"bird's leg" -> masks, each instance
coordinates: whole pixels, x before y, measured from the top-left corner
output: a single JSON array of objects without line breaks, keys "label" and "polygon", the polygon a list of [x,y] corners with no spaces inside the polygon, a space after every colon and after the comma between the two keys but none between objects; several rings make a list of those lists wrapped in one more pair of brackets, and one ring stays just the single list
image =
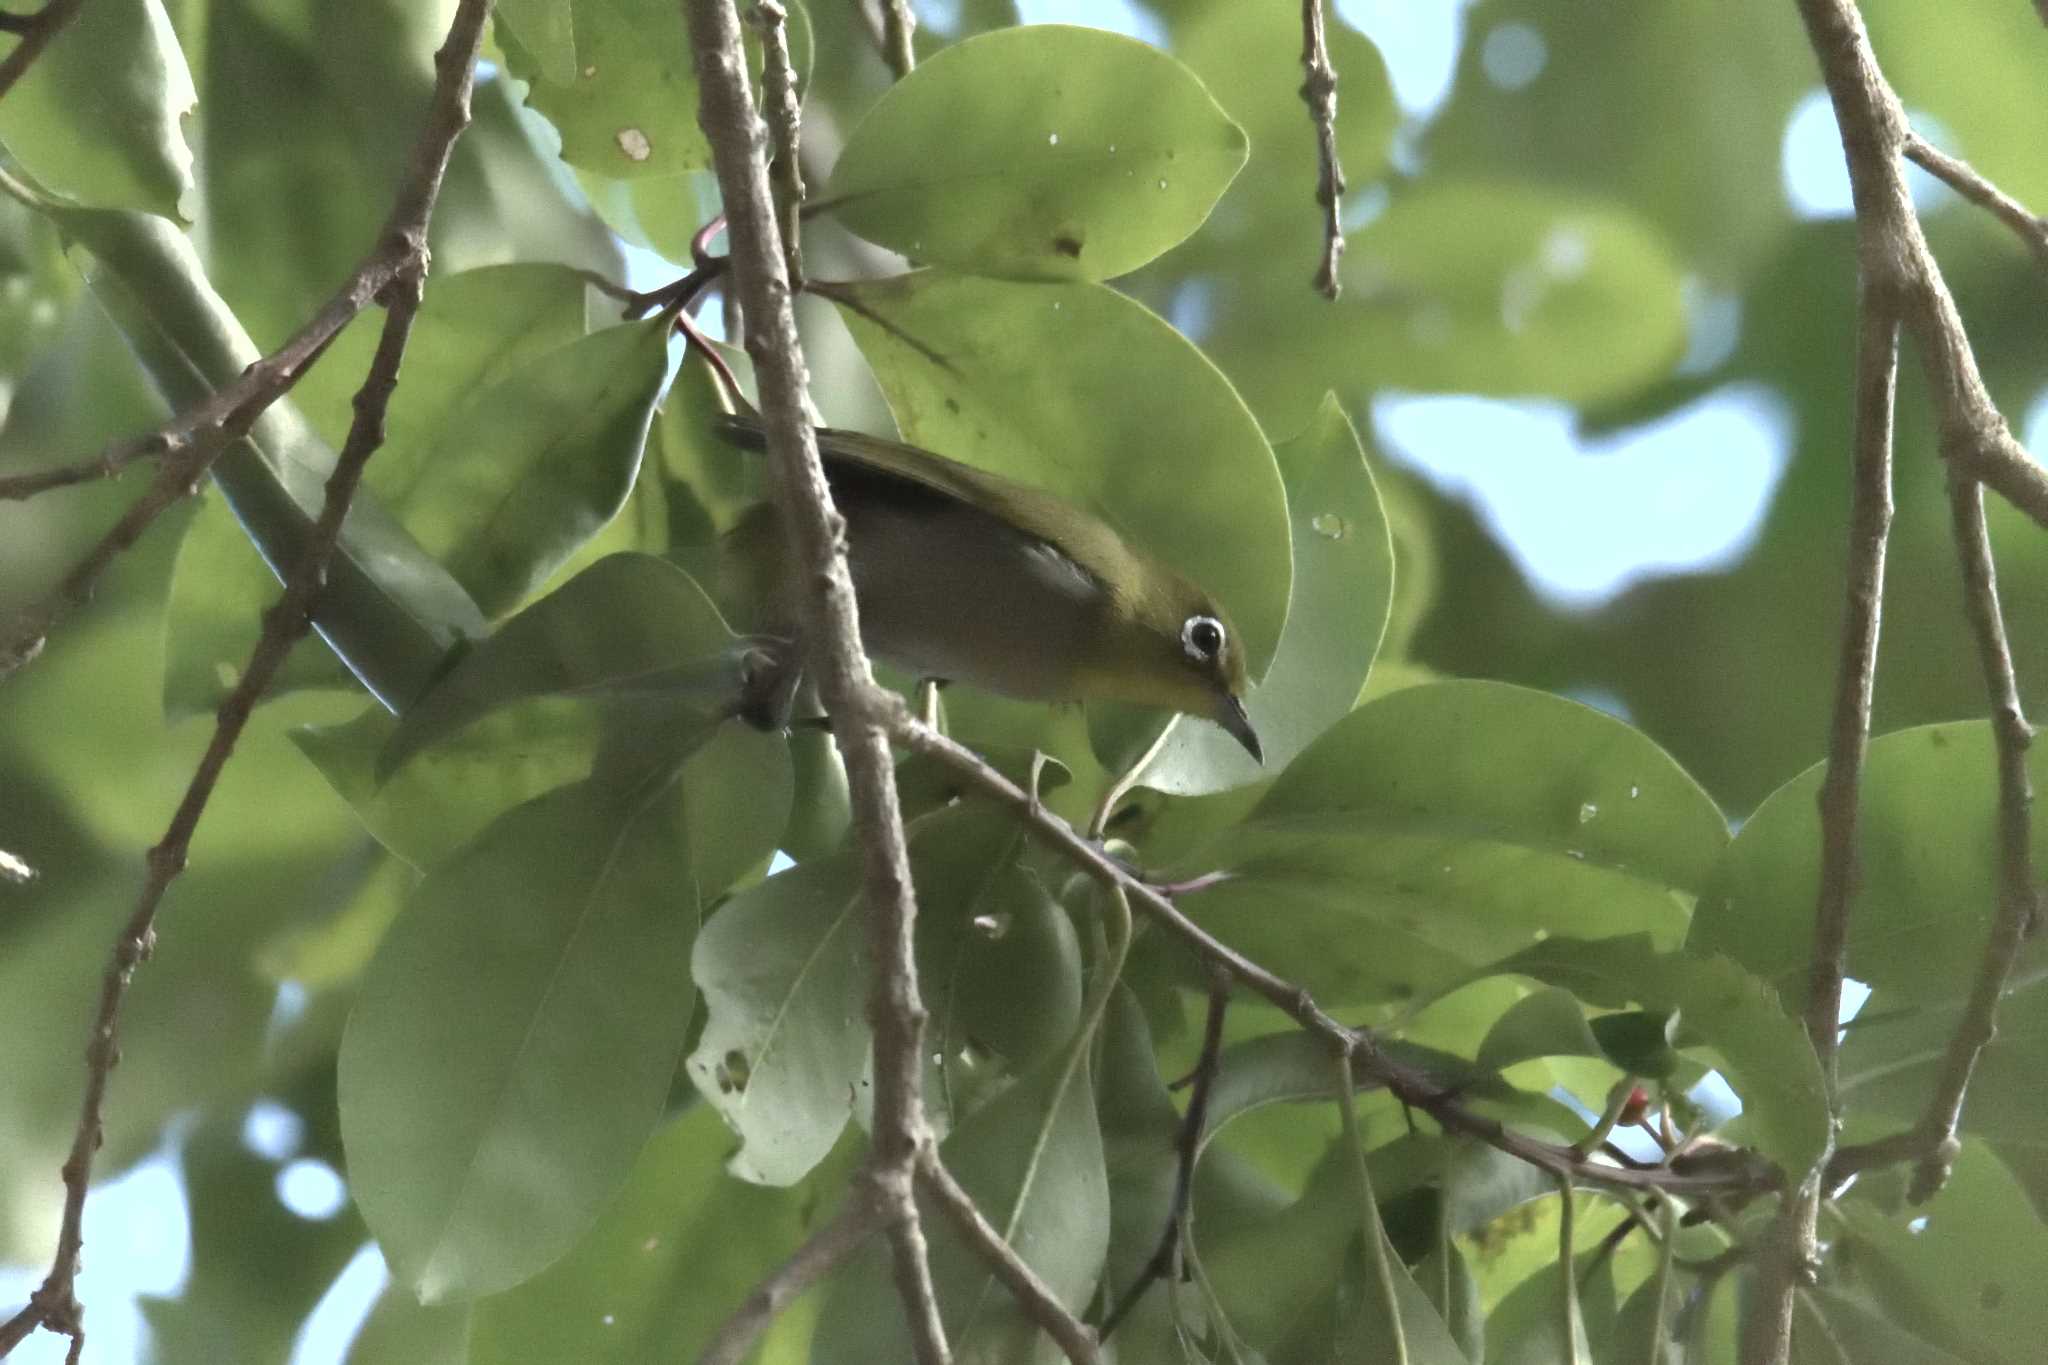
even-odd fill
[{"label": "bird's leg", "polygon": [[733,713],[757,729],[772,731],[789,728],[796,697],[803,680],[802,653],[794,640],[764,634],[749,641],[741,666],[740,692]]},{"label": "bird's leg", "polygon": [[940,729],[939,693],[947,680],[931,677],[919,679],[917,686],[918,712],[923,724],[935,732]]}]

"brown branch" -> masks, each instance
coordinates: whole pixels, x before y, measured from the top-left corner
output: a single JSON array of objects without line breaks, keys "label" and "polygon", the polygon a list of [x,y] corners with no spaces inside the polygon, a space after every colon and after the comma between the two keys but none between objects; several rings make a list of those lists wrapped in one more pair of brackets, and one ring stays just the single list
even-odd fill
[{"label": "brown branch", "polygon": [[7,30],[21,34],[18,43],[0,63],[0,99],[5,96],[42,52],[72,21],[83,6],[84,0],[48,0],[41,10],[30,16],[10,15]]},{"label": "brown branch", "polygon": [[1339,157],[1335,127],[1338,77],[1329,57],[1322,0],[1302,0],[1303,48],[1301,58],[1305,79],[1299,93],[1308,107],[1316,133],[1319,169],[1314,198],[1323,210],[1324,251],[1314,279],[1316,289],[1328,300],[1336,300],[1341,290],[1339,267],[1345,244],[1341,220],[1341,206],[1346,183]]},{"label": "brown branch", "polygon": [[793,291],[802,292],[804,284],[800,244],[801,212],[805,195],[800,166],[801,149],[799,100],[787,35],[787,13],[778,0],[756,0],[749,17],[761,34],[763,52],[762,105],[771,138],[772,154],[769,170],[778,226],[781,234],[786,276]]},{"label": "brown branch", "polygon": [[84,1327],[74,1288],[83,1241],[82,1220],[94,1159],[102,1138],[106,1092],[120,1056],[119,1029],[127,991],[136,969],[154,949],[156,913],[170,884],[185,868],[192,836],[255,705],[311,622],[311,613],[365,465],[384,440],[384,418],[420,301],[427,264],[427,227],[453,144],[469,121],[473,70],[492,0],[462,0],[436,61],[437,79],[432,105],[383,236],[384,244],[401,243],[395,269],[379,298],[388,311],[377,351],[355,400],[352,427],[325,486],[323,505],[299,560],[264,619],[262,633],[235,688],[219,710],[214,734],[162,839],[148,852],[147,876],[135,907],[115,944],[102,984],[87,1051],[87,1077],[80,1117],[63,1171],[66,1196],[53,1267],[24,1309],[0,1328],[0,1356],[42,1326],[71,1337],[73,1358],[83,1349]]},{"label": "brown branch", "polygon": [[1967,200],[1990,213],[2013,231],[2041,264],[2048,267],[2048,221],[2032,213],[1984,177],[1965,161],[1951,156],[1932,145],[1916,132],[1908,129],[1904,137],[1903,154],[1930,174],[1941,180]]},{"label": "brown branch", "polygon": [[885,720],[893,700],[876,687],[861,643],[855,597],[844,551],[845,522],[834,509],[805,409],[807,379],[763,151],[761,125],[750,96],[740,26],[732,0],[682,0],[700,88],[699,117],[710,145],[728,223],[733,278],[746,320],[746,346],[754,363],[778,506],[808,590],[802,604],[808,657],[847,769],[856,835],[862,853],[873,984],[868,1007],[874,1038],[874,1122],[868,1170],[884,1208],[903,1303],[920,1365],[943,1365],[951,1356],[940,1325],[911,1178],[921,1150],[932,1141],[921,1099],[921,1041],[926,1014],[918,992],[913,951],[915,905]]},{"label": "brown branch", "polygon": [[927,727],[899,706],[891,712],[892,733],[899,746],[942,764],[963,779],[964,784],[1012,811],[1022,824],[1099,884],[1124,891],[1138,908],[1191,949],[1206,965],[1221,971],[1276,1006],[1299,1026],[1349,1052],[1362,1081],[1384,1086],[1406,1105],[1426,1112],[1445,1129],[1473,1137],[1551,1173],[1583,1183],[1686,1194],[1763,1192],[1775,1187],[1776,1176],[1753,1163],[1725,1164],[1710,1171],[1694,1172],[1665,1167],[1628,1168],[1578,1156],[1571,1147],[1536,1139],[1468,1109],[1454,1088],[1421,1069],[1391,1058],[1368,1033],[1354,1031],[1321,1009],[1308,990],[1279,976],[1207,933],[1166,897],[969,749]]},{"label": "brown branch", "polygon": [[1980,486],[1951,467],[1951,497],[1954,534],[1962,569],[1967,608],[1989,697],[1998,756],[1999,804],[1999,887],[1996,914],[1964,1013],[1948,1045],[1933,1094],[1919,1128],[1924,1147],[1909,1197],[1922,1203],[1945,1183],[1956,1149],[1955,1134],[1975,1065],[1994,1035],[1997,1008],[2019,952],[2039,913],[2030,846],[2032,791],[2025,758],[2034,734],[2024,715],[1997,591],[1995,568]]},{"label": "brown branch", "polygon": [[812,1234],[783,1265],[753,1288],[743,1303],[721,1325],[699,1358],[699,1365],[741,1365],[772,1321],[804,1292],[848,1258],[880,1227],[882,1210],[872,1188],[857,1180],[838,1214]]},{"label": "brown branch", "polygon": [[1070,1312],[1053,1291],[1009,1245],[1000,1231],[987,1221],[971,1197],[940,1161],[935,1146],[925,1147],[916,1172],[921,1186],[952,1219],[963,1236],[978,1251],[1036,1324],[1044,1328],[1074,1365],[1091,1365],[1100,1358],[1095,1333]]}]

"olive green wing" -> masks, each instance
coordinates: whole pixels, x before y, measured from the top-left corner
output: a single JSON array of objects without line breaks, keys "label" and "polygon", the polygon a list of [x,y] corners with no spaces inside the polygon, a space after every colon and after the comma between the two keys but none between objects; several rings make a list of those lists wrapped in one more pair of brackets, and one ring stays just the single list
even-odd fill
[{"label": "olive green wing", "polygon": [[[881,480],[895,486],[895,497],[913,492],[973,507],[1056,548],[1098,579],[1124,581],[1120,570],[1133,554],[1120,535],[1097,515],[1041,489],[951,460],[909,444],[838,429],[817,428],[816,435],[822,461],[837,496],[871,489]],[[752,451],[765,450],[765,432],[757,418],[726,415],[716,421],[718,433],[733,444]]]}]

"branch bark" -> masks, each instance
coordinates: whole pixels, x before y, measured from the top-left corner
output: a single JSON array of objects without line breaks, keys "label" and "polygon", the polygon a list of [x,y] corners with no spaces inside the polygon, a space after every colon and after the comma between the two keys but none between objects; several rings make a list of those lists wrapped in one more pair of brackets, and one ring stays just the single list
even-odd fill
[{"label": "branch bark", "polygon": [[46,48],[75,19],[85,0],[48,0],[34,16],[12,16],[8,29],[20,34],[20,40],[0,63],[0,99],[4,97]]},{"label": "branch bark", "polygon": [[882,1210],[871,1188],[856,1180],[846,1202],[835,1217],[818,1229],[785,1263],[752,1290],[745,1301],[724,1322],[700,1356],[698,1365],[741,1365],[767,1327],[808,1288],[828,1274],[860,1248],[881,1225]]},{"label": "branch bark", "polygon": [[763,150],[764,133],[750,97],[739,22],[732,0],[683,0],[700,88],[700,119],[709,142],[728,222],[733,274],[746,320],[746,344],[756,370],[777,501],[804,582],[812,585],[802,604],[808,657],[847,769],[856,835],[863,856],[866,906],[874,982],[869,1008],[874,1037],[874,1128],[869,1173],[884,1204],[898,1279],[920,1365],[941,1365],[951,1359],[939,1320],[912,1181],[920,1150],[932,1141],[921,1099],[920,1051],[925,1015],[916,980],[912,935],[916,911],[885,718],[901,704],[875,686],[860,637],[856,602],[844,550],[845,523],[833,507],[805,407],[806,374]]},{"label": "branch bark", "polygon": [[1322,0],[1302,0],[1303,50],[1301,60],[1305,78],[1300,93],[1309,110],[1316,134],[1318,154],[1318,178],[1314,197],[1322,209],[1324,240],[1322,257],[1315,276],[1315,287],[1325,298],[1335,301],[1341,292],[1339,268],[1345,245],[1341,221],[1341,206],[1346,183],[1338,153],[1335,125],[1338,77],[1329,57]]},{"label": "branch bark", "polygon": [[83,1350],[84,1326],[74,1287],[83,1241],[82,1218],[94,1160],[100,1144],[107,1091],[120,1055],[119,1034],[123,1005],[136,969],[154,950],[156,915],[169,885],[185,868],[192,836],[253,709],[296,643],[310,630],[312,608],[366,464],[384,440],[384,418],[420,301],[428,264],[427,227],[454,142],[469,122],[473,70],[492,0],[463,0],[437,58],[437,82],[430,112],[378,249],[393,251],[396,264],[379,297],[387,311],[378,349],[355,401],[351,429],[326,484],[323,504],[303,553],[271,609],[238,684],[220,709],[213,737],[162,839],[148,852],[147,875],[136,905],[116,942],[102,984],[87,1050],[87,1083],[72,1147],[63,1169],[66,1198],[52,1268],[25,1308],[0,1327],[0,1356],[42,1326],[71,1337],[73,1360]]}]

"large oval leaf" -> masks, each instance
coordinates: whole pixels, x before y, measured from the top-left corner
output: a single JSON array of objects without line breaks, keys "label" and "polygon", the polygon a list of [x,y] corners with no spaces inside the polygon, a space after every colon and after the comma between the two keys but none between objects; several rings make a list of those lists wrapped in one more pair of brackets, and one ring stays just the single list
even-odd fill
[{"label": "large oval leaf", "polygon": [[1245,702],[1264,751],[1263,768],[1220,728],[1180,721],[1144,777],[1145,785],[1174,794],[1200,794],[1252,783],[1289,764],[1311,741],[1353,708],[1377,653],[1391,607],[1394,569],[1392,542],[1378,492],[1357,435],[1334,395],[1327,395],[1317,416],[1301,434],[1273,448],[1287,486],[1295,573],[1286,624],[1270,669]]},{"label": "large oval leaf", "polygon": [[1224,940],[1332,1003],[1404,999],[1450,983],[1545,934],[1593,936],[1643,930],[1672,945],[1684,933],[1689,898],[1705,885],[1728,834],[1721,816],[1699,786],[1647,738],[1610,716],[1550,695],[1497,683],[1451,682],[1408,688],[1362,706],[1303,752],[1242,824],[1225,832],[1183,869],[1188,874],[1225,872],[1223,881],[1183,900],[1193,915]]},{"label": "large oval leaf", "polygon": [[834,294],[907,439],[953,459],[1039,486],[1091,509],[1216,597],[1229,611],[1245,644],[1253,677],[1262,676],[1276,646],[1286,612],[1291,570],[1285,495],[1269,445],[1234,389],[1197,349],[1144,307],[1105,287],[1085,282],[1029,285],[927,272],[842,287]]},{"label": "large oval leaf", "polygon": [[184,198],[193,190],[193,155],[185,140],[182,122],[197,106],[197,90],[161,0],[99,0],[84,6],[0,102],[0,145],[46,189],[83,207],[137,209],[188,222],[196,207]]},{"label": "large oval leaf", "polygon": [[397,771],[413,754],[458,732],[490,712],[513,703],[548,696],[596,697],[647,694],[699,699],[706,724],[727,713],[739,695],[744,667],[743,652],[702,589],[682,570],[655,556],[626,553],[606,557],[515,617],[465,655],[401,719],[379,764],[380,776]]},{"label": "large oval leaf", "polygon": [[[777,745],[763,752],[763,737],[730,727],[667,781],[615,788],[600,777],[550,793],[509,813],[424,882],[367,970],[342,1042],[338,1085],[352,1190],[396,1273],[427,1300],[469,1297],[506,1288],[536,1273],[574,1242],[624,1178],[666,1099],[693,1007],[687,965],[701,903],[731,877],[736,856],[766,857],[785,818],[789,785],[786,761],[773,781]],[[731,802],[730,789],[746,779],[749,801]]]},{"label": "large oval leaf", "polygon": [[[1975,975],[1997,899],[1997,788],[1993,738],[1987,721],[1926,726],[1876,738],[1869,747],[1858,812],[1859,871],[1849,928],[1847,974],[1885,992],[1893,1004],[1959,998]],[[1820,833],[1816,799],[1825,769],[1817,764],[1775,791],[1742,827],[1701,902],[1688,941],[1699,950],[1723,952],[1775,986],[1795,1011],[1804,999],[1820,870]],[[2031,820],[2036,848],[2048,840],[2048,809],[2037,803]],[[2048,756],[2036,750],[2028,760],[2035,785],[2048,781]]]},{"label": "large oval leaf", "polygon": [[769,1189],[732,1179],[721,1167],[731,1137],[709,1106],[696,1106],[650,1141],[599,1221],[565,1258],[527,1285],[477,1304],[471,1330],[468,1365],[521,1365],[541,1361],[576,1362],[580,1365],[626,1365],[695,1360],[725,1317],[804,1238],[806,1223],[819,1216],[819,1188]]},{"label": "large oval leaf", "polygon": [[536,359],[474,395],[449,417],[444,435],[404,497],[403,518],[419,540],[470,592],[487,615],[496,616],[524,599],[616,514],[632,487],[667,367],[668,319],[658,318],[599,331]]},{"label": "large oval leaf", "polygon": [[1032,278],[1106,279],[1136,269],[1195,232],[1246,159],[1247,139],[1186,67],[1150,46],[1099,29],[1035,24],[996,30],[944,48],[889,90],[854,130],[819,201],[862,236],[916,259],[972,273]]}]

